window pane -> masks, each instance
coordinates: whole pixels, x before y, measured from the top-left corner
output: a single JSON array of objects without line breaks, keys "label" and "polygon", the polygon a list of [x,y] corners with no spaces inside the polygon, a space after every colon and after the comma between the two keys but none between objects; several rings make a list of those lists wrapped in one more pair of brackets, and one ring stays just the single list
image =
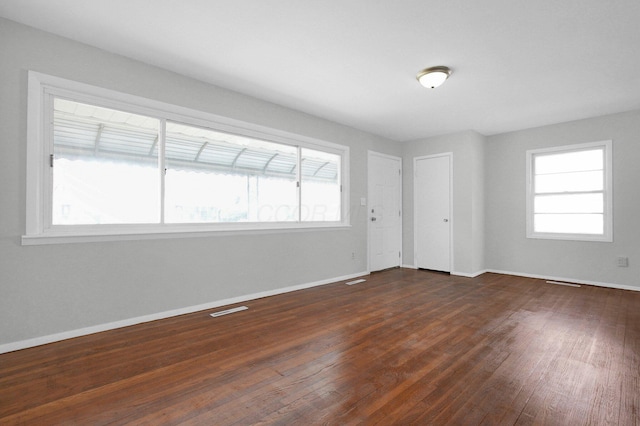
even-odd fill
[{"label": "window pane", "polygon": [[583,234],[600,235],[604,233],[604,214],[534,214],[534,231],[544,233],[562,233]]},{"label": "window pane", "polygon": [[52,206],[52,221],[53,225],[158,223],[160,215],[159,193],[160,179],[157,154],[153,153],[153,146],[157,143],[159,123],[157,119],[102,107],[98,107],[57,98],[54,101],[53,145],[54,158]]},{"label": "window pane", "polygon": [[603,194],[572,194],[568,195],[552,195],[536,196],[534,199],[534,213],[603,213],[604,209]]},{"label": "window pane", "polygon": [[604,151],[601,147],[596,149],[575,151],[562,153],[540,154],[535,155],[534,159],[535,175],[545,174],[597,170],[603,170],[603,165]]},{"label": "window pane", "polygon": [[302,202],[301,221],[340,221],[341,190],[340,185],[340,155],[302,148],[301,152],[302,156],[302,177],[301,194]]},{"label": "window pane", "polygon": [[297,221],[298,210],[296,175],[297,151],[296,147],[175,123],[168,121],[166,130],[165,221],[169,223],[263,222],[288,221]]},{"label": "window pane", "polygon": [[535,192],[539,194],[544,193],[572,192],[589,191],[602,191],[604,187],[603,171],[590,171],[588,172],[575,172],[556,174],[539,175],[535,177]]},{"label": "window pane", "polygon": [[256,215],[255,219],[251,218],[252,221],[263,222],[274,222],[297,221],[298,217],[297,190],[297,180],[293,177],[288,179],[263,176],[258,176],[256,179],[256,186],[254,199],[255,205],[250,209],[251,215]]}]

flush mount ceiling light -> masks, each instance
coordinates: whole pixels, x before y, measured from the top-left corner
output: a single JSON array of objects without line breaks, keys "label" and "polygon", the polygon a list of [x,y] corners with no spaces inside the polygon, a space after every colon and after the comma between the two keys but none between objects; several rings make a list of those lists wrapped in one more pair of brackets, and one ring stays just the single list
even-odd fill
[{"label": "flush mount ceiling light", "polygon": [[422,86],[433,89],[439,86],[444,83],[446,79],[450,76],[452,72],[451,69],[445,66],[436,66],[434,67],[426,68],[418,73],[416,77]]}]

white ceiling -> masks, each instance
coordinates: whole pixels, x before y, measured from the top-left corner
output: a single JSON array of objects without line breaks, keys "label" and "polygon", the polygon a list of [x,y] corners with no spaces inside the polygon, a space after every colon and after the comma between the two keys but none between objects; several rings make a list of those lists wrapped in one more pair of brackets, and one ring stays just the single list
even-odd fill
[{"label": "white ceiling", "polygon": [[[640,0],[270,0],[0,0],[0,16],[239,92],[400,141],[472,129],[486,135],[640,108]],[[418,85],[414,75],[424,67],[446,65],[453,69],[453,76],[439,89],[427,90]]]}]

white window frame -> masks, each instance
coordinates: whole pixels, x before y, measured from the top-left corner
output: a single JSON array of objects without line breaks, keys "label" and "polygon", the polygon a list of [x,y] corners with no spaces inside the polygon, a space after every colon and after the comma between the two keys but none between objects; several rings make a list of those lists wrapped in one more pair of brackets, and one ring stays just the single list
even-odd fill
[{"label": "white window frame", "polygon": [[[261,233],[346,228],[350,227],[349,208],[349,147],[329,142],[166,103],[40,73],[28,71],[26,197],[26,233],[22,237],[22,245],[50,244],[78,242],[194,237],[236,233]],[[164,120],[171,120],[182,123],[269,141],[336,154],[341,157],[340,173],[341,185],[341,217],[340,221],[314,222],[262,222],[240,223],[162,224],[51,226],[52,188],[50,178],[49,156],[52,151],[52,97],[62,97],[83,103],[120,110]]]},{"label": "white window frame", "polygon": [[[612,167],[613,145],[611,140],[601,141],[530,150],[526,151],[526,238],[540,239],[611,242],[613,241],[613,215],[612,202],[613,196]],[[594,148],[603,148],[604,156],[603,164],[604,170],[604,185],[603,189],[604,199],[604,229],[603,234],[555,233],[534,232],[534,199],[535,195],[534,188],[534,159],[536,155],[555,153],[559,154],[591,149]]]}]

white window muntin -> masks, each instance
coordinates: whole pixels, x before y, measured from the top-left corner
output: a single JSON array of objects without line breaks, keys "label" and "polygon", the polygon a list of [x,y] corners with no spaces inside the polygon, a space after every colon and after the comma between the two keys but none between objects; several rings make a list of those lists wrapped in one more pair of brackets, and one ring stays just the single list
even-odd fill
[{"label": "white window muntin", "polygon": [[[526,193],[527,238],[612,242],[613,238],[612,201],[612,140],[602,141],[526,151],[527,184]],[[570,178],[563,182],[556,182],[556,188],[548,185],[540,185],[536,188],[536,179],[535,160],[540,157],[594,151],[601,150],[602,154],[601,170],[593,170],[589,167],[566,171],[567,174],[581,175],[580,179]],[[572,218],[576,218],[587,221],[593,220],[593,216],[601,213],[591,211],[582,205],[595,205],[594,196],[601,195],[602,213],[602,232],[586,233],[581,231]],[[563,227],[566,232],[540,232],[535,229],[535,218],[536,198],[538,198],[538,207],[543,206],[548,209],[548,221],[556,221],[552,227]],[[568,214],[563,213],[562,203],[571,202],[572,196],[575,202],[573,205],[576,211]],[[554,209],[558,209],[559,213],[554,217]],[[556,202],[550,202],[554,197]]]},{"label": "white window muntin", "polygon": [[[223,231],[237,232],[250,231],[340,227],[350,225],[347,210],[349,195],[348,169],[349,159],[349,147],[248,123],[190,109],[30,71],[28,91],[27,166],[27,207],[26,234],[23,238],[23,244],[42,244],[62,242],[112,240],[122,235],[127,239],[143,239],[163,234],[174,234],[181,236]],[[339,176],[341,191],[339,220],[327,222],[259,223],[203,224],[155,224],[91,225],[51,226],[51,170],[49,166],[49,157],[53,152],[52,126],[54,97],[156,118],[161,122],[159,137],[163,138],[167,121],[190,125],[296,147],[300,149],[307,148],[338,155],[340,159]],[[163,170],[165,158],[162,151],[159,155],[159,170]],[[106,238],[82,238],[86,236]]]}]

